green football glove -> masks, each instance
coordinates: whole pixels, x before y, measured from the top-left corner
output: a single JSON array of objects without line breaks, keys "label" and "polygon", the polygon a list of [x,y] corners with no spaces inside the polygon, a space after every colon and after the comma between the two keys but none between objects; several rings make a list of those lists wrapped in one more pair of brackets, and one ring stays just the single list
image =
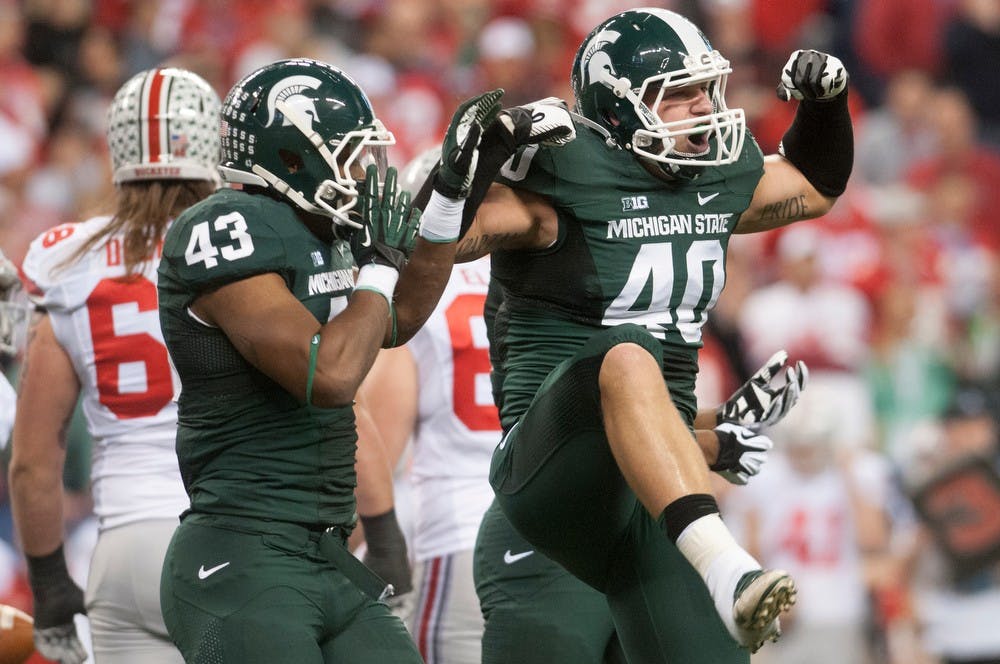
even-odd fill
[{"label": "green football glove", "polygon": [[422,211],[413,207],[409,192],[397,190],[397,170],[393,167],[387,168],[384,186],[379,194],[379,177],[377,167],[372,164],[367,167],[363,189],[359,192],[357,208],[360,214],[363,228],[353,233],[350,242],[356,264],[360,267],[369,263],[387,265],[401,271],[414,247]]}]

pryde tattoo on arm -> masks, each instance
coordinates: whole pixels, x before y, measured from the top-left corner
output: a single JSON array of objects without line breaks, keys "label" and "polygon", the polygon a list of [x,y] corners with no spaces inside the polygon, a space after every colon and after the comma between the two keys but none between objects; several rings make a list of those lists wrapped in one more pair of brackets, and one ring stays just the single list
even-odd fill
[{"label": "pryde tattoo on arm", "polygon": [[517,237],[516,233],[499,233],[495,234],[485,234],[472,237],[467,237],[459,241],[456,252],[456,262],[461,262],[474,259],[487,254],[500,247],[509,239]]},{"label": "pryde tattoo on arm", "polygon": [[805,195],[799,195],[774,203],[770,203],[763,208],[760,217],[761,221],[766,222],[779,222],[802,218],[806,216],[808,212]]}]

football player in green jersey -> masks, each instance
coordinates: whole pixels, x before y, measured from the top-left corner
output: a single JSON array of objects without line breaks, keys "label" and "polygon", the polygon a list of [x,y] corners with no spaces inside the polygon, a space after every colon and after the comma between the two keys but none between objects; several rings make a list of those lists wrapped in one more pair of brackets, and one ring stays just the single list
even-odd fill
[{"label": "football player in green jersey", "polygon": [[235,84],[222,104],[222,178],[243,188],[221,190],[179,215],[166,236],[159,273],[160,320],[165,342],[180,379],[177,454],[190,505],[170,545],[162,573],[161,602],[168,631],[188,662],[238,663],[309,662],[421,662],[419,655],[403,625],[382,602],[385,584],[350,554],[344,543],[355,521],[355,423],[351,400],[380,347],[404,343],[430,314],[450,274],[461,217],[484,126],[499,113],[500,90],[477,96],[458,107],[445,139],[442,160],[422,216],[406,193],[397,193],[395,169],[384,170],[386,149],[395,139],[375,116],[366,94],[339,69],[311,59],[272,62]]},{"label": "football player in green jersey", "polygon": [[794,581],[781,570],[765,570],[737,544],[721,520],[708,478],[709,467],[744,481],[760,467],[743,463],[745,431],[699,413],[693,392],[703,323],[724,285],[726,248],[731,234],[762,231],[827,213],[845,187],[852,165],[853,137],[846,97],[847,72],[836,57],[814,51],[795,51],[782,72],[778,96],[801,101],[780,153],[764,157],[746,127],[742,110],[727,108],[724,93],[730,65],[689,20],[662,9],[633,9],[600,24],[582,43],[573,67],[577,139],[558,150],[532,146],[516,151],[491,189],[477,176],[471,188],[487,198],[459,245],[461,261],[492,252],[494,278],[504,291],[493,337],[502,363],[500,408],[505,437],[495,452],[490,477],[502,512],[528,544],[606,595],[620,643],[630,662],[740,663],[778,631],[778,616],[794,602]]}]

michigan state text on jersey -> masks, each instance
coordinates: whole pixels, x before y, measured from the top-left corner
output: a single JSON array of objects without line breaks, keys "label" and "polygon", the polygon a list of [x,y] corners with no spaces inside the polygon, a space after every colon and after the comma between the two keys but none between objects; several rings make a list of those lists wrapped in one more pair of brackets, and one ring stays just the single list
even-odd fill
[{"label": "michigan state text on jersey", "polygon": [[551,247],[533,251],[494,251],[492,275],[503,286],[505,306],[497,326],[506,332],[496,342],[506,350],[503,421],[507,428],[521,414],[549,370],[567,357],[597,329],[628,323],[640,325],[663,344],[665,378],[686,381],[685,390],[672,382],[672,395],[690,420],[694,415],[693,380],[705,317],[718,298],[725,282],[725,252],[739,216],[749,203],[763,171],[761,151],[749,135],[738,161],[731,165],[708,167],[699,178],[667,185],[644,168],[628,152],[607,149],[601,135],[579,126],[576,141],[560,148],[527,146],[502,171],[499,181],[517,189],[543,195],[558,215],[558,239]]}]

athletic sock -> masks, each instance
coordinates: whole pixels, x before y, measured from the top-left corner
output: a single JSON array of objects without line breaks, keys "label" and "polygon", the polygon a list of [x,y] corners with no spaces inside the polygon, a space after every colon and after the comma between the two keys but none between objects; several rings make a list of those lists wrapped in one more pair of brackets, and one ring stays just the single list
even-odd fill
[{"label": "athletic sock", "polygon": [[671,541],[676,543],[682,532],[693,522],[706,515],[719,514],[719,508],[713,495],[707,494],[690,494],[681,497],[666,506],[660,516],[659,521],[661,526]]},{"label": "athletic sock", "polygon": [[738,583],[745,573],[760,569],[760,564],[738,544],[723,522],[719,513],[703,516],[691,522],[681,533],[676,541],[677,547],[702,577],[716,606],[717,611],[733,637],[740,641],[740,635],[733,616],[734,595]]}]

